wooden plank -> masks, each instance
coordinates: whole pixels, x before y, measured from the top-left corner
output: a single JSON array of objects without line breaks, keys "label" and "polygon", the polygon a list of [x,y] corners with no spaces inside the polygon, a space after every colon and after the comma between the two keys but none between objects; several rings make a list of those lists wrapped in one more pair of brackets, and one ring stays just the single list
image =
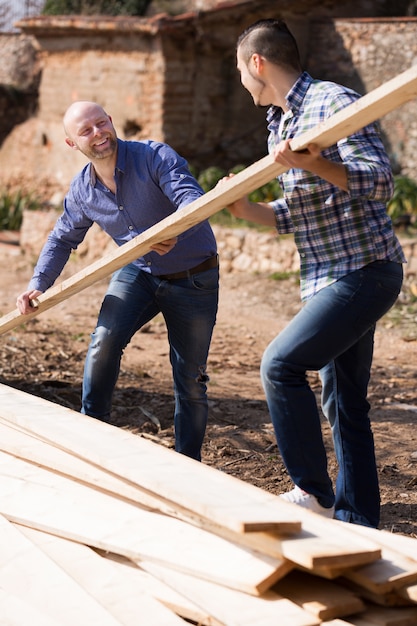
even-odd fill
[{"label": "wooden plank", "polygon": [[409,589],[413,589],[413,586],[391,591],[384,593],[375,593],[361,586],[346,578],[341,578],[340,580],[346,587],[350,589],[364,600],[371,602],[373,604],[386,607],[393,607],[412,606],[416,603],[407,598],[406,591]]},{"label": "wooden plank", "polygon": [[354,614],[364,610],[365,606],[361,599],[355,594],[345,587],[339,584],[321,579],[316,576],[299,571],[293,571],[272,587],[272,590],[289,599],[322,620],[326,620],[337,618]]},{"label": "wooden plank", "polygon": [[[204,519],[199,518],[194,515],[189,515],[180,508],[144,490],[138,485],[132,483],[82,459],[51,445],[13,424],[4,422],[0,416],[0,450],[5,453],[54,471],[104,492],[137,504],[149,510],[158,511],[194,525],[239,545],[265,553],[272,557],[282,560],[282,551],[275,535],[264,533],[237,533]],[[282,565],[281,570],[284,575],[294,567],[292,563],[285,561]]]},{"label": "wooden plank", "polygon": [[[0,449],[19,457],[49,468],[107,492],[153,508],[183,520],[190,521],[186,514],[182,515],[174,505],[164,502],[133,484],[106,471],[40,440],[11,425],[7,426],[0,418]],[[341,536],[337,526],[331,522],[323,525],[323,519],[312,515],[308,521],[308,530],[297,534],[295,543],[288,537],[279,539],[276,535],[264,533],[238,533],[226,531],[219,526],[194,519],[190,520],[196,525],[235,543],[268,554],[273,557],[282,559],[284,553],[288,572],[293,568],[292,562],[303,563],[309,570],[319,564],[330,563],[337,568],[342,557],[345,567],[358,564],[358,554],[361,563],[364,548],[369,550],[369,543],[359,546],[356,540],[356,551],[352,557],[344,552],[341,557],[341,547],[346,541],[346,535]],[[283,564],[281,568],[282,574],[287,573]],[[378,552],[375,558],[380,557]]]},{"label": "wooden plank", "polygon": [[[214,214],[224,207],[271,180],[285,171],[284,167],[274,162],[272,155],[267,155],[238,174],[224,184],[210,191],[197,200],[166,218],[114,251],[77,273],[72,277],[54,286],[38,298],[39,306],[31,314],[23,316],[16,310],[0,318],[0,334],[7,332],[109,275],[133,260],[149,252],[154,244],[166,239],[176,236]],[[417,96],[417,65],[412,67],[375,89],[313,129],[292,140],[291,144],[292,150],[302,150],[310,143],[315,143],[324,148],[333,144],[386,114]]]},{"label": "wooden plank", "polygon": [[48,401],[0,384],[0,414],[3,420],[15,424],[45,441],[128,480],[153,494],[157,493],[168,504],[181,507],[195,517],[199,515],[237,532],[247,532],[255,530],[272,530],[284,534],[300,532],[301,524],[297,517],[297,509],[288,505],[276,496],[194,460],[139,437],[131,433]]},{"label": "wooden plank", "polygon": [[[173,611],[181,607],[183,617],[207,623],[207,617],[190,602],[137,567],[123,567],[114,561],[102,557],[89,547],[23,526],[16,526],[20,533],[51,559],[124,626],[137,626],[141,623],[151,626],[184,626],[184,622]],[[43,584],[48,587],[49,581],[46,577]],[[165,599],[161,604],[158,595]],[[170,604],[170,609],[165,605]]]},{"label": "wooden plank", "polygon": [[415,537],[391,532],[384,530],[375,530],[375,529],[363,526],[355,525],[354,532],[378,542],[382,547],[404,554],[409,558],[417,562],[417,542]]},{"label": "wooden plank", "polygon": [[396,590],[397,595],[398,594],[399,598],[414,603],[412,604],[417,604],[417,585],[408,585],[406,586]]},{"label": "wooden plank", "polygon": [[193,599],[193,601],[216,618],[219,622],[225,626],[317,626],[321,621],[289,600],[272,591],[268,591],[260,597],[255,597],[180,573],[178,574],[155,563],[142,562],[141,567],[177,591]]},{"label": "wooden plank", "polygon": [[141,567],[126,557],[94,548],[94,552],[102,558],[110,562],[115,566],[123,580],[126,581],[126,573],[129,572],[127,579],[128,588],[132,587],[132,594],[139,587],[145,586],[147,592],[183,618],[197,622],[200,626],[221,626],[214,618],[195,604],[188,598],[180,594],[157,579],[153,576],[141,569]]},{"label": "wooden plank", "polygon": [[[390,533],[380,531],[372,528],[354,524],[351,530],[356,534],[371,540],[381,547],[381,559],[371,564],[367,564],[344,573],[346,578],[375,594],[386,594],[405,586],[417,583],[417,560],[410,558],[410,554],[416,554],[417,541],[411,538],[403,542]],[[342,522],[337,522],[342,528],[346,525]],[[404,551],[396,549],[400,545]]]},{"label": "wooden plank", "polygon": [[327,519],[308,510],[293,504],[288,504],[289,507],[300,509],[299,516],[302,522],[303,530],[298,535],[281,540],[282,555],[300,566],[312,571],[324,569],[338,571],[343,567],[348,569],[359,566],[359,561],[363,559],[367,564],[377,562],[381,556],[381,549],[372,541],[351,532],[351,525],[345,524],[342,529],[335,520]]},{"label": "wooden plank", "polygon": [[175,516],[176,510],[173,506],[165,505],[156,497],[143,491],[137,486],[105,470],[48,443],[13,424],[5,422],[0,416],[0,451],[58,473],[104,492],[139,504],[144,508],[161,511],[167,514]]},{"label": "wooden plank", "polygon": [[[393,603],[395,597],[394,593],[398,593],[403,599],[416,597],[414,587],[417,573],[416,562],[405,555],[381,547],[381,559],[358,567],[353,570],[347,565],[340,567],[324,566],[318,565],[315,569],[315,573],[320,576],[331,579],[338,577],[343,577],[355,584],[356,588],[368,591],[367,597],[374,597],[370,594],[381,595],[380,603]],[[405,590],[409,588],[409,593]]]},{"label": "wooden plank", "polygon": [[[70,626],[77,624],[87,623],[92,626],[117,626],[121,624],[98,603],[80,586],[38,548],[0,515],[0,588],[13,596],[20,597],[37,611],[59,624]],[[3,621],[3,614],[0,618],[2,624],[9,623]]]},{"label": "wooden plank", "polygon": [[357,617],[350,617],[349,620],[354,626],[415,626],[417,623],[417,608],[390,608],[374,607],[369,605],[367,609]]},{"label": "wooden plank", "polygon": [[270,533],[245,533],[254,540],[251,548],[272,555],[277,555],[310,569],[322,565],[340,567],[341,563],[349,567],[371,562],[380,558],[380,550],[374,543],[356,535],[350,535],[348,529],[341,530],[336,523],[289,503],[276,496],[156,444],[140,438],[128,432],[44,400],[0,385],[0,413],[7,421],[36,434],[44,440],[130,481],[149,493],[156,494],[172,507],[179,507],[184,513],[188,510],[191,521],[199,517],[239,533],[258,524],[268,528],[275,521],[275,528],[284,534],[285,524],[292,529],[290,519],[301,518],[305,528],[294,537],[287,534],[280,536]]},{"label": "wooden plank", "polygon": [[262,593],[288,571],[286,562],[243,548],[196,527],[166,516],[144,510],[137,506],[91,489],[71,480],[7,455],[0,453],[0,511],[8,520],[85,544],[120,554],[139,562],[144,558],[162,563],[169,567],[256,595]]},{"label": "wooden plank", "polygon": [[[103,491],[126,498],[140,504],[152,504],[154,509],[158,508],[158,499],[153,497],[148,498],[148,494],[133,485],[128,484],[114,476],[86,462],[17,430],[9,428],[0,422],[0,449],[16,454],[18,458],[27,459],[44,467],[48,467],[58,471],[69,477],[74,477]],[[334,526],[330,525],[329,529],[323,533],[322,518],[316,520],[317,529],[321,532],[321,536],[313,536],[311,525],[308,532],[301,532],[296,538],[302,541],[301,549],[292,542],[290,538],[278,539],[275,535],[263,533],[250,533],[242,534],[230,532],[222,532],[220,527],[213,527],[203,523],[203,528],[233,542],[259,551],[279,559],[283,559],[283,553],[288,554],[280,569],[282,576],[286,574],[294,567],[292,561],[302,559],[308,566],[313,567],[319,562],[327,562],[331,557],[331,563],[335,558],[339,564],[341,549],[341,544],[345,537],[341,538],[339,533],[333,534]],[[160,510],[186,521],[186,517],[178,516],[174,507],[165,507],[161,504]],[[253,538],[255,541],[245,541],[246,538]],[[107,483],[107,476],[112,480]],[[63,455],[64,463],[60,462]],[[15,436],[10,439],[10,433]]]},{"label": "wooden plank", "polygon": [[417,583],[417,563],[404,555],[384,548],[382,551],[382,558],[374,563],[363,565],[355,569],[345,572],[344,576],[358,585],[376,594],[384,594],[407,585]]},{"label": "wooden plank", "polygon": [[48,616],[29,604],[26,600],[19,595],[16,595],[4,590],[0,586],[0,612],[2,623],[8,626],[34,626],[61,626],[62,622]]}]

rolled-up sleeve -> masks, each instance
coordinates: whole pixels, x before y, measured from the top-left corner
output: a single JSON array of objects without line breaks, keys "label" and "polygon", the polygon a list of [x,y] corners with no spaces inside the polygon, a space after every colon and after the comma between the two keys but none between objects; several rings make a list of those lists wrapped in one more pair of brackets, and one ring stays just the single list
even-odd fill
[{"label": "rolled-up sleeve", "polygon": [[358,133],[338,143],[339,153],[346,168],[348,179],[348,189],[350,197],[354,199],[363,198],[386,203],[392,196],[394,184],[391,165],[375,127],[371,126],[364,129],[362,133]]},{"label": "rolled-up sleeve", "polygon": [[284,198],[280,198],[270,203],[275,215],[276,225],[277,230],[279,234],[288,234],[294,232],[294,227],[290,215],[287,204]]},{"label": "rolled-up sleeve", "polygon": [[81,212],[77,210],[77,204],[70,192],[64,201],[64,211],[58,219],[46,242],[41,251],[32,277],[29,284],[29,289],[36,289],[43,292],[52,286],[61,273],[68,260],[72,250],[76,249],[84,238],[92,222],[85,217]]}]

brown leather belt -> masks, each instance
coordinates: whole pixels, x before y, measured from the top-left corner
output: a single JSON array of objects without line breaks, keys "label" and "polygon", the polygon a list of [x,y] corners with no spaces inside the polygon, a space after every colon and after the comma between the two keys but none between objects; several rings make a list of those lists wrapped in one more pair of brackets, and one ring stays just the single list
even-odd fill
[{"label": "brown leather belt", "polygon": [[215,268],[219,265],[219,259],[218,254],[214,256],[209,258],[198,265],[188,270],[183,271],[175,273],[162,275],[158,275],[157,278],[164,280],[174,280],[186,278],[194,274]]}]

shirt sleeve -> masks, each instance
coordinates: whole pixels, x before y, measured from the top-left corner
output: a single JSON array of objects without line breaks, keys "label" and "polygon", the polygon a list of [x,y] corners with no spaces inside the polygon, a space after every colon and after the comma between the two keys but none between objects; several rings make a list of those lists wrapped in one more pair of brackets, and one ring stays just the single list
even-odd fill
[{"label": "shirt sleeve", "polygon": [[276,200],[271,202],[270,205],[274,211],[276,222],[276,227],[279,234],[288,234],[294,232],[294,227],[290,215],[287,204],[284,198],[280,198]]},{"label": "shirt sleeve", "polygon": [[[187,161],[168,145],[163,143],[154,144],[154,161],[152,170],[157,178],[157,183],[164,194],[178,211],[204,195],[204,191],[198,183],[195,177],[191,174]],[[197,231],[201,226],[201,222],[179,235],[177,239],[182,239],[186,238]]]},{"label": "shirt sleeve", "polygon": [[348,190],[351,198],[355,199],[362,198],[375,201],[388,202],[393,192],[394,183],[391,165],[387,154],[375,126],[372,125],[340,142],[338,147],[341,158],[346,168],[348,179]]},{"label": "shirt sleeve", "polygon": [[50,233],[41,251],[31,279],[29,283],[28,289],[35,289],[43,292],[52,286],[61,273],[68,260],[72,250],[76,249],[84,238],[86,233],[92,224],[91,220],[88,220],[79,209],[71,190],[70,191],[64,201],[64,211],[58,219],[53,229]]},{"label": "shirt sleeve", "polygon": [[194,176],[190,172],[187,161],[166,144],[155,144],[154,155],[154,164],[153,171],[156,172],[158,183],[162,191],[177,209],[182,207],[199,198],[204,193]]},{"label": "shirt sleeve", "polygon": [[[386,202],[390,199],[393,189],[393,179],[390,161],[380,136],[380,130],[377,123],[372,123],[338,142],[336,147],[331,147],[323,153],[331,159],[341,160],[346,168],[348,179],[348,188],[351,199],[357,199],[362,198],[375,201]],[[342,89],[338,87],[336,92],[332,91],[325,103],[324,109],[328,118],[360,98],[359,94],[350,90]],[[333,153],[336,148],[339,154]]]}]

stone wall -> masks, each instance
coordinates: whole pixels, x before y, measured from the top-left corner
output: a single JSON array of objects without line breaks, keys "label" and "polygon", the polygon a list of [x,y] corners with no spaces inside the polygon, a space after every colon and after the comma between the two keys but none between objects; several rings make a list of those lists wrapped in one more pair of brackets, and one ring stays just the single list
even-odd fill
[{"label": "stone wall", "polygon": [[[227,228],[214,224],[213,229],[217,240],[222,273],[241,272],[254,274],[295,273],[299,270],[299,259],[292,235],[279,237],[274,230],[260,232],[251,228]],[[21,251],[31,262],[35,262],[48,235],[59,214],[55,211],[42,212],[38,211],[25,211],[20,237],[20,243]],[[73,260],[84,266],[91,263],[115,250],[115,243],[95,224],[89,231],[85,240],[73,254]],[[401,240],[407,260],[405,267],[405,275],[413,278],[417,276],[417,239],[403,236]]]},{"label": "stone wall", "polygon": [[[19,76],[25,66],[30,67],[32,79],[40,81],[37,111],[26,110],[28,118],[9,132],[0,150],[0,185],[12,181],[31,190],[65,191],[72,177],[85,163],[84,157],[65,146],[62,117],[68,104],[77,99],[99,100],[112,116],[120,137],[128,139],[151,138],[168,142],[199,169],[214,165],[228,168],[239,163],[247,165],[263,157],[266,151],[265,110],[254,107],[250,95],[242,88],[235,65],[234,48],[237,34],[249,23],[265,15],[267,3],[263,0],[244,11],[235,9],[189,14],[175,18],[157,16],[152,20],[143,19],[53,18],[28,21],[27,29],[30,35],[24,57],[10,52],[0,59],[0,83],[4,63],[16,68],[14,75]],[[318,11],[308,11],[306,0],[291,13],[289,1],[279,3],[280,8],[268,13],[280,17],[285,17],[299,42],[307,69],[315,76],[345,83],[364,93],[393,77],[417,60],[416,18],[318,19]],[[395,170],[417,179],[417,119],[414,101],[390,113],[381,122],[385,141]],[[3,95],[0,90],[0,124],[12,119],[16,109],[8,100],[2,116]]]},{"label": "stone wall", "polygon": [[[362,94],[369,92],[417,63],[417,18],[368,19],[336,19],[331,24],[318,21],[310,31],[310,48],[315,51],[308,59],[308,68],[315,77],[343,83]],[[417,105],[415,99],[383,117],[380,121],[385,143],[395,172],[405,174],[417,180]]]},{"label": "stone wall", "polygon": [[34,40],[30,37],[19,35],[11,35],[0,33],[0,144],[15,126],[25,121],[30,115],[35,113],[37,105],[40,76],[40,64]]}]

